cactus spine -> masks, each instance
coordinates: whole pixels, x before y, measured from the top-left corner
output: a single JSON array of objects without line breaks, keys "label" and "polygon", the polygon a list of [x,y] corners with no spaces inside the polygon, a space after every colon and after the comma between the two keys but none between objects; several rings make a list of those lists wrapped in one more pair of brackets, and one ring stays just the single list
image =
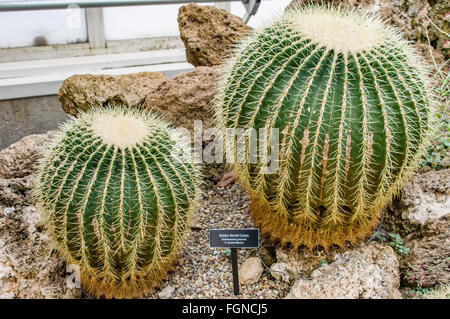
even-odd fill
[{"label": "cactus spine", "polygon": [[199,169],[187,161],[184,153],[177,150],[171,136],[171,129],[156,117],[143,111],[118,107],[108,108],[92,110],[65,124],[49,148],[41,163],[36,191],[39,205],[45,216],[54,238],[67,261],[80,267],[81,284],[87,291],[97,296],[116,297],[135,297],[141,295],[160,282],[177,256],[190,218],[199,196]]},{"label": "cactus spine", "polygon": [[[420,159],[429,135],[432,97],[426,69],[417,56],[395,29],[387,26],[377,18],[354,11],[321,6],[309,6],[290,10],[269,26],[255,32],[245,40],[230,59],[226,67],[215,106],[217,123],[223,129],[278,128],[280,145],[279,170],[273,174],[263,174],[261,161],[252,165],[249,160],[249,150],[239,156],[245,159],[242,164],[234,164],[240,180],[248,189],[252,199],[251,214],[261,230],[284,243],[291,242],[296,248],[300,245],[328,247],[333,244],[341,245],[346,241],[353,242],[368,235],[378,224],[382,209],[407,181]],[[270,146],[258,145],[267,148],[270,154]]]}]

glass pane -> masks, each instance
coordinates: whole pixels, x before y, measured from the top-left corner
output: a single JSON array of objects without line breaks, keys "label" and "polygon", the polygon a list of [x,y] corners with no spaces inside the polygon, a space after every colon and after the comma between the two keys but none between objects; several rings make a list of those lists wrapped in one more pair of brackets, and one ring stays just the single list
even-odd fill
[{"label": "glass pane", "polygon": [[[262,0],[256,15],[251,17],[249,21],[248,25],[254,28],[260,27],[269,23],[276,17],[280,16],[291,1],[292,0]],[[242,18],[246,12],[244,6],[239,2],[231,2],[231,13]]]},{"label": "glass pane", "polygon": [[[105,35],[107,40],[115,40],[139,38],[146,38],[164,36],[174,36],[179,35],[177,18],[179,8],[184,5],[162,5],[104,8]],[[201,5],[215,5],[212,3],[202,3]]]},{"label": "glass pane", "polygon": [[87,34],[84,10],[72,8],[55,10],[4,12],[0,12],[0,48],[16,47],[31,46],[87,42]]}]

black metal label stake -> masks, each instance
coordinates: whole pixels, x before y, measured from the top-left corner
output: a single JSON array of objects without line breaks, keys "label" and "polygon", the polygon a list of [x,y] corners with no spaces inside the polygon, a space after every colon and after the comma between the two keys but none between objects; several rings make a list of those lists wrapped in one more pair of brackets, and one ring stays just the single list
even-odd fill
[{"label": "black metal label stake", "polygon": [[233,283],[233,287],[234,295],[239,295],[239,280],[238,265],[237,248],[231,248],[231,261],[232,265]]},{"label": "black metal label stake", "polygon": [[239,295],[239,284],[238,265],[237,248],[259,248],[259,229],[255,228],[250,229],[210,229],[209,236],[209,242],[210,248],[231,248],[231,257],[233,280],[233,285],[234,295]]}]

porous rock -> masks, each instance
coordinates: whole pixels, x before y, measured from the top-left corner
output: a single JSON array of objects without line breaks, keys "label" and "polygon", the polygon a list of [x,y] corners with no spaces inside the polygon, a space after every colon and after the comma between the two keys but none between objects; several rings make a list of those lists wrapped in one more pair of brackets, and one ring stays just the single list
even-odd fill
[{"label": "porous rock", "polygon": [[400,234],[406,241],[405,245],[411,249],[406,256],[402,256],[400,271],[401,271],[404,285],[414,287],[428,287],[450,281],[450,168],[436,171],[430,171],[416,174],[410,183],[405,186],[400,197],[389,208],[382,226],[390,232]]},{"label": "porous rock", "polygon": [[431,287],[437,284],[442,284],[450,282],[450,213],[440,220],[442,232],[433,236],[429,236],[422,238],[415,239],[408,243],[411,248],[410,252],[405,259],[405,263],[401,270],[404,275],[404,283],[409,286],[416,287]]},{"label": "porous rock", "polygon": [[439,234],[443,232],[445,228],[450,226],[443,218],[450,213],[450,169],[445,169],[441,170],[416,174],[410,183],[405,186],[400,197],[391,206],[388,213],[385,217],[384,223],[384,227],[390,231],[399,233],[407,240],[411,240]]},{"label": "porous rock", "polygon": [[404,189],[399,205],[402,209],[401,213],[403,218],[408,220],[412,223],[417,223],[422,225],[431,220],[437,220],[450,212],[450,169],[444,169],[446,170],[432,171],[416,175],[411,182]]},{"label": "porous rock", "polygon": [[212,109],[216,92],[217,81],[220,72],[219,67],[197,67],[192,71],[180,74],[173,78],[163,81],[157,88],[147,95],[143,107],[155,110],[158,113],[163,115],[164,119],[172,123],[174,127],[181,127],[186,128],[193,132],[195,120],[201,120],[204,130],[212,125]]},{"label": "porous rock", "polygon": [[2,175],[0,179],[0,299],[5,298],[76,298],[81,296],[80,290],[67,285],[66,264],[53,249],[53,245],[47,233],[41,214],[33,204],[31,193],[35,176],[34,172],[37,166],[37,160],[42,154],[44,143],[53,135],[53,131],[46,134],[33,135],[26,137],[0,152],[0,161],[2,165]]},{"label": "porous rock", "polygon": [[247,34],[252,30],[241,19],[224,10],[209,6],[199,6],[192,3],[180,8],[178,16],[178,20],[181,38],[186,48],[187,61],[195,66],[212,66],[222,64],[223,58],[229,55],[235,45]]},{"label": "porous rock", "polygon": [[86,111],[92,107],[100,107],[109,103],[122,103],[128,106],[133,107],[139,105],[151,91],[155,89],[161,82],[168,78],[162,73],[158,72],[142,72],[138,73],[119,75],[97,75],[87,74],[73,75],[64,81],[58,93],[58,97],[65,112],[75,116],[79,110]]},{"label": "porous rock", "polygon": [[29,175],[20,178],[16,178],[6,179],[0,178],[0,205],[11,206],[19,206],[30,205],[33,203],[32,196],[32,190],[34,179],[34,175]]},{"label": "porous rock", "polygon": [[21,178],[30,174],[36,170],[37,160],[41,154],[47,140],[53,136],[54,132],[52,131],[46,134],[35,134],[24,137],[19,141],[0,151],[0,178],[4,179],[17,178]]},{"label": "porous rock", "polygon": [[0,298],[75,298],[80,297],[80,290],[67,286],[66,267],[64,262],[53,249],[52,243],[48,237],[40,213],[34,206],[12,207],[5,207],[0,204]]},{"label": "porous rock", "polygon": [[397,257],[394,251],[391,247],[378,243],[372,242],[360,249],[335,255],[335,261],[329,265],[326,264],[312,272],[311,277],[314,279],[298,279],[293,285],[287,299],[320,299],[324,298],[339,299],[358,299],[356,298],[384,299],[401,298],[401,294],[399,290],[400,283],[399,264]]}]

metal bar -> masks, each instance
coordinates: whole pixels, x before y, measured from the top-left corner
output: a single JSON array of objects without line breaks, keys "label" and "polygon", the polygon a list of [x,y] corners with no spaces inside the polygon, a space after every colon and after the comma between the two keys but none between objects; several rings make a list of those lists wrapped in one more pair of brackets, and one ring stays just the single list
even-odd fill
[{"label": "metal bar", "polygon": [[106,48],[106,40],[104,27],[103,8],[87,8],[86,11],[86,22],[88,37],[90,48],[96,49],[97,48]]},{"label": "metal bar", "polygon": [[239,295],[240,291],[239,290],[239,282],[238,265],[237,248],[231,248],[231,260],[232,264],[233,284],[233,291],[235,296]]},{"label": "metal bar", "polygon": [[224,2],[219,2],[215,3],[215,5],[216,8],[225,10],[229,12],[231,12],[231,3],[227,2],[223,3]]},{"label": "metal bar", "polygon": [[107,7],[126,6],[149,5],[172,4],[180,4],[194,2],[200,3],[205,2],[219,2],[240,1],[242,0],[164,0],[89,0],[77,0],[73,1],[69,0],[37,0],[35,1],[0,1],[0,12],[11,11],[45,10],[52,9],[65,9],[70,5],[75,5],[81,8],[90,8]]},{"label": "metal bar", "polygon": [[242,2],[246,10],[246,13],[244,17],[243,16],[244,23],[246,23],[247,24],[251,16],[255,15],[260,5],[261,1],[262,0],[242,0]]}]

